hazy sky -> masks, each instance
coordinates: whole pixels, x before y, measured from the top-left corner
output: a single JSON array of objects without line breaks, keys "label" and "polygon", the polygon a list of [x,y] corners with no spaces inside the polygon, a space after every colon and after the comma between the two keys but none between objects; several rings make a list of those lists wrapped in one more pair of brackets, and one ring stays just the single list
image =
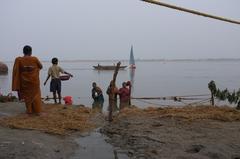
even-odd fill
[{"label": "hazy sky", "polygon": [[[28,44],[33,47],[33,54],[43,60],[49,60],[55,56],[61,59],[128,59],[131,45],[133,45],[135,58],[148,59],[163,58],[168,59],[191,58],[240,58],[240,25],[236,25],[177,11],[170,9],[146,3],[139,0],[35,0],[0,0],[0,60],[13,60],[17,56],[22,55],[22,49],[24,45]],[[181,6],[235,19],[240,21],[240,0],[162,0],[162,1]]]}]

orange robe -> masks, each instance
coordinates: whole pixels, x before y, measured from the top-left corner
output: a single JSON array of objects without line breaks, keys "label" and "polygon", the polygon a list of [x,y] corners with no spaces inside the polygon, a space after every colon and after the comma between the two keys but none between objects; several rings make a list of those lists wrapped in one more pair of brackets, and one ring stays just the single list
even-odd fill
[{"label": "orange robe", "polygon": [[27,113],[31,114],[32,113],[40,113],[41,111],[41,94],[40,87],[39,72],[42,67],[42,65],[39,60],[35,57],[31,56],[26,56],[22,57],[17,57],[15,60],[13,68],[12,83],[12,90],[14,91],[18,91],[25,102]]}]

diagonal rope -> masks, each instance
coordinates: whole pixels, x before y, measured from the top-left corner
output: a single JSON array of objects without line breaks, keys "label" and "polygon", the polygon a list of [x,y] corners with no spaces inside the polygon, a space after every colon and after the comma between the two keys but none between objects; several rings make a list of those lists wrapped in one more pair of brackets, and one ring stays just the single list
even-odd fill
[{"label": "diagonal rope", "polygon": [[197,15],[206,17],[218,20],[227,22],[236,24],[240,25],[240,21],[233,20],[228,18],[212,15],[205,13],[197,11],[190,9],[184,8],[169,4],[157,1],[158,0],[140,0],[148,3],[150,3],[162,6],[173,9],[181,11],[186,12]]}]

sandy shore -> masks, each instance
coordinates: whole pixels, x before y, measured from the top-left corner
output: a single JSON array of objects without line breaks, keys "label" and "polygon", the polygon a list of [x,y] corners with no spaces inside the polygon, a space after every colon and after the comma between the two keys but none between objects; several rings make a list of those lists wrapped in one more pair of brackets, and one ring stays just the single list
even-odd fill
[{"label": "sandy shore", "polygon": [[[155,159],[164,158],[181,159],[185,158],[196,159],[240,159],[240,112],[233,110],[227,110],[225,114],[217,109],[213,115],[208,109],[201,113],[182,110],[180,114],[176,114],[168,110],[163,109],[147,111],[133,108],[125,110],[115,117],[113,123],[106,123],[103,118],[96,117],[92,119],[97,125],[102,127],[101,131],[109,137],[105,139],[115,147],[112,148],[107,145],[104,149],[104,142],[100,134],[85,139],[76,141],[82,134],[76,133],[66,136],[56,135],[52,135],[36,130],[14,129],[4,127],[0,127],[0,159],[64,159],[79,158],[73,155],[75,154],[82,157],[93,158],[100,157],[99,153],[105,154],[109,153],[110,158],[127,159],[126,154],[133,159]],[[0,103],[0,118],[24,113],[25,109],[23,103]],[[82,141],[85,145],[90,147],[94,147],[102,152],[92,150],[85,147],[80,147]]]}]

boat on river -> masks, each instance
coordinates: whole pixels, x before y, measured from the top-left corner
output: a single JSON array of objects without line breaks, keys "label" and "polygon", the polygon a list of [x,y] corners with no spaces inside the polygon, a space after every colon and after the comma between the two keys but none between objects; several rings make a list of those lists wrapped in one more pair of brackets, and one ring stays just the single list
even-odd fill
[{"label": "boat on river", "polygon": [[[97,66],[93,66],[94,69],[97,70],[114,70],[116,69],[116,65],[102,65],[98,64]],[[131,46],[130,57],[129,63],[129,67],[130,69],[134,69],[136,68],[135,61],[133,53],[133,46]],[[120,70],[122,70],[126,68],[128,66],[120,66]]]},{"label": "boat on river", "polygon": [[[93,69],[100,70],[115,70],[117,66],[115,65],[102,65],[98,64],[97,66],[92,66],[95,68]],[[121,71],[122,70],[126,68],[128,66],[120,66]]]}]

